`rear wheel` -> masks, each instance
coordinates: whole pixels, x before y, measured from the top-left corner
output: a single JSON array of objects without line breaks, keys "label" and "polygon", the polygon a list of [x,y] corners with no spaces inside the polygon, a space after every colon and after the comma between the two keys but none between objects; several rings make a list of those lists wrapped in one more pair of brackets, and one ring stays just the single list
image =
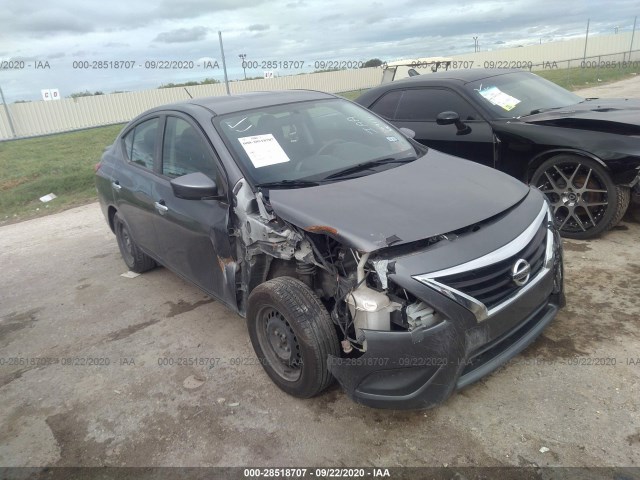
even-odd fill
[{"label": "rear wheel", "polygon": [[155,261],[150,257],[141,251],[131,236],[128,228],[116,212],[113,220],[114,224],[114,228],[119,248],[123,259],[129,270],[137,273],[141,273],[153,269],[156,265]]},{"label": "rear wheel", "polygon": [[272,380],[284,391],[299,398],[308,398],[316,395],[332,384],[333,378],[328,370],[327,361],[328,355],[339,356],[339,342],[333,325],[326,309],[312,290],[302,282],[291,277],[279,277],[261,284],[254,289],[248,299],[247,321],[251,341],[256,354],[263,367]]},{"label": "rear wheel", "polygon": [[542,163],[536,170],[531,179],[531,184],[540,189],[547,197],[551,203],[556,224],[563,238],[585,239],[595,237],[612,226],[618,212],[618,190],[609,173],[602,165],[592,159],[571,155],[559,155]]}]

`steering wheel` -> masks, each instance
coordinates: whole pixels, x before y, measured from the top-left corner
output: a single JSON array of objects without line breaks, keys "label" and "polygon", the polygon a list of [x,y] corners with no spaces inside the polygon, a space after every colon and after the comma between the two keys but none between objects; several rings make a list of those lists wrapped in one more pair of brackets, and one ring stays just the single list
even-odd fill
[{"label": "steering wheel", "polygon": [[316,153],[316,155],[320,155],[330,148],[334,147],[336,144],[341,143],[348,143],[344,140],[340,139],[334,139],[332,140],[331,140],[320,148]]}]

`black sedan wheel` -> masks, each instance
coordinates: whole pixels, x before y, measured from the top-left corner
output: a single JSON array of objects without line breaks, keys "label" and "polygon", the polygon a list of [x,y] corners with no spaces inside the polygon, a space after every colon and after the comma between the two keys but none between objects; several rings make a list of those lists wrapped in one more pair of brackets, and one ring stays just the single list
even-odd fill
[{"label": "black sedan wheel", "polygon": [[532,177],[531,182],[545,194],[551,203],[556,224],[564,238],[585,239],[595,237],[612,226],[618,210],[618,190],[607,170],[594,160],[571,155],[559,155],[546,161],[537,168]]},{"label": "black sedan wheel", "polygon": [[284,391],[296,397],[308,398],[316,395],[329,386],[333,380],[327,366],[327,355],[339,356],[339,342],[327,310],[310,288],[299,280],[289,277],[279,277],[257,286],[249,296],[247,316],[249,333],[253,347],[258,358],[270,378]]},{"label": "black sedan wheel", "polygon": [[154,268],[156,265],[155,261],[140,250],[131,236],[128,228],[116,212],[114,219],[114,228],[119,248],[122,256],[129,270],[138,273],[142,273]]}]

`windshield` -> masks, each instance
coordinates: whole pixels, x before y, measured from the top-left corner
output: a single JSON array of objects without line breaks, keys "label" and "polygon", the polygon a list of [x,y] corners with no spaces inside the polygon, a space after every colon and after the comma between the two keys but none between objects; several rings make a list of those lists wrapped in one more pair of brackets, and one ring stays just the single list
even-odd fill
[{"label": "windshield", "polygon": [[486,78],[482,80],[468,83],[466,87],[475,98],[491,110],[497,117],[506,118],[513,118],[532,114],[551,109],[561,108],[581,102],[582,98],[549,81],[529,72],[518,72]]},{"label": "windshield", "polygon": [[398,160],[415,159],[417,154],[413,146],[396,129],[363,108],[342,99],[330,99],[273,106],[231,114],[214,119],[215,126],[222,134],[232,153],[250,180],[257,185],[284,182],[297,186],[305,186],[300,180],[324,181],[330,176],[337,178],[336,172],[359,170],[352,168],[365,163],[377,162],[375,167],[361,169],[357,175],[371,174],[376,169],[396,167],[402,163]]}]

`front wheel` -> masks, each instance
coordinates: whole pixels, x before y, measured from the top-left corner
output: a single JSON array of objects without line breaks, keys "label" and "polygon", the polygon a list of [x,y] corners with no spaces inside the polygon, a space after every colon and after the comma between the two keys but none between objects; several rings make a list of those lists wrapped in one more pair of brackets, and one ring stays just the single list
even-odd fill
[{"label": "front wheel", "polygon": [[542,163],[532,175],[531,184],[540,189],[547,197],[552,207],[556,224],[563,237],[577,239],[593,238],[612,227],[619,211],[618,190],[609,173],[602,165],[592,159],[571,155],[558,155]]},{"label": "front wheel", "polygon": [[291,277],[279,277],[260,284],[252,291],[248,300],[247,319],[250,338],[257,357],[270,378],[284,391],[296,397],[307,398],[317,395],[332,383],[333,378],[328,370],[327,361],[328,355],[339,356],[339,344],[335,329],[326,309],[312,290],[302,282]]}]

